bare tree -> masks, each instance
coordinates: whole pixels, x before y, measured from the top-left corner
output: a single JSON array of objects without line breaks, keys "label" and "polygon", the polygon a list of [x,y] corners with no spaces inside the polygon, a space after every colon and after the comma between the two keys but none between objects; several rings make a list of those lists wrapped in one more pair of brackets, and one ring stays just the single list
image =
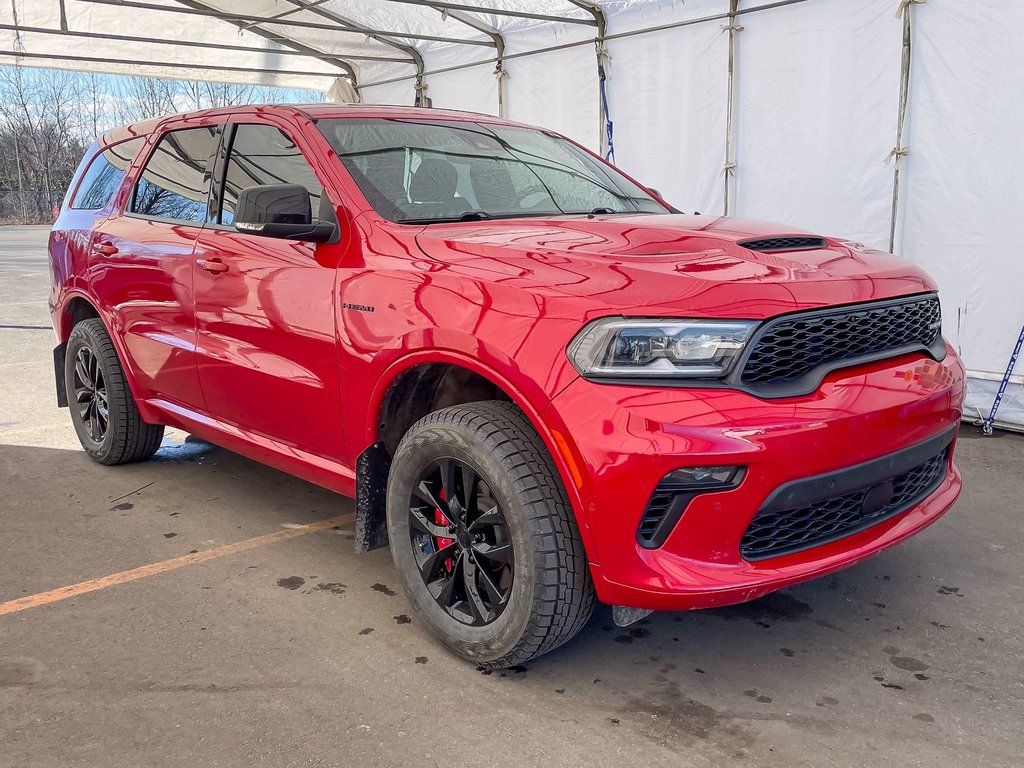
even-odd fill
[{"label": "bare tree", "polygon": [[24,68],[20,66],[0,66],[0,221],[48,221],[53,208],[59,205],[86,148],[97,136],[117,125],[190,110],[257,103],[321,101],[324,94],[263,86],[184,81]]},{"label": "bare tree", "polygon": [[183,106],[181,89],[177,81],[131,76],[120,79],[118,83],[118,121],[125,123],[167,115],[182,111],[190,107]]},{"label": "bare tree", "polygon": [[10,156],[14,156],[14,174],[4,173],[2,183],[6,189],[19,192],[18,211],[23,218],[46,217],[59,202],[71,178],[83,150],[78,113],[72,104],[77,92],[76,75],[62,71],[27,71],[19,66],[0,69],[0,123],[3,143],[9,151],[4,152],[4,165]]}]

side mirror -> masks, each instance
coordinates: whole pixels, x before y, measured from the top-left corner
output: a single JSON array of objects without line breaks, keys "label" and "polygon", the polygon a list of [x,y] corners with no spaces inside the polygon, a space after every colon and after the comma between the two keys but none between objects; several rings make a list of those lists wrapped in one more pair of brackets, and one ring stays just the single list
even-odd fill
[{"label": "side mirror", "polygon": [[336,222],[313,219],[310,205],[309,192],[304,186],[291,184],[271,184],[247,187],[240,192],[233,222],[236,230],[242,233],[309,242],[326,242],[334,238],[337,228]]},{"label": "side mirror", "polygon": [[660,200],[664,200],[663,199],[662,195],[658,189],[651,187],[647,187],[647,191],[653,195]]}]

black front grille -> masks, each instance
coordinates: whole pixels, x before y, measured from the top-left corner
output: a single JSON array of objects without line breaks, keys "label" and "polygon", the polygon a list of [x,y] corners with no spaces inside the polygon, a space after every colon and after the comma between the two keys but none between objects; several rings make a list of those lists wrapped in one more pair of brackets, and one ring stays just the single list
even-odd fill
[{"label": "black front grille", "polygon": [[773,237],[750,240],[739,243],[741,247],[760,252],[773,252],[803,250],[817,249],[826,247],[826,242],[822,237],[808,236],[788,236],[786,237]]},{"label": "black front grille", "polygon": [[945,479],[948,456],[948,447],[910,470],[860,489],[803,506],[783,509],[762,508],[753,519],[741,540],[740,553],[746,560],[756,560],[788,554],[820,545],[860,531],[904,511],[930,494]]},{"label": "black front grille", "polygon": [[[826,371],[845,365],[852,365],[861,360],[876,359],[919,350],[927,350],[940,360],[944,350],[941,346],[941,315],[938,297],[928,296],[784,316],[768,322],[753,338],[750,352],[742,365],[739,380],[752,389],[763,389],[767,395],[775,388],[781,395],[792,394],[789,389],[813,390]],[[818,379],[806,386],[806,379]]]}]

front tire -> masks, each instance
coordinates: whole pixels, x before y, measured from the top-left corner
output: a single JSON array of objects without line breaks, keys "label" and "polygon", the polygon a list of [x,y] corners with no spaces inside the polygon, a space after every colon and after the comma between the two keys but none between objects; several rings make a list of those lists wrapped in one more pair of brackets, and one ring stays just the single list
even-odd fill
[{"label": "front tire", "polygon": [[583,627],[593,611],[596,598],[578,528],[563,487],[542,442],[522,412],[509,402],[487,401],[447,408],[425,416],[405,434],[396,452],[389,477],[387,508],[391,552],[413,607],[432,633],[454,653],[487,668],[502,668],[523,663],[565,643]]},{"label": "front tire", "polygon": [[129,388],[114,346],[101,320],[93,318],[76,323],[68,340],[65,359],[65,385],[74,428],[85,452],[99,464],[114,465],[143,460],[150,457],[159,448],[164,432],[164,426],[143,422]]}]

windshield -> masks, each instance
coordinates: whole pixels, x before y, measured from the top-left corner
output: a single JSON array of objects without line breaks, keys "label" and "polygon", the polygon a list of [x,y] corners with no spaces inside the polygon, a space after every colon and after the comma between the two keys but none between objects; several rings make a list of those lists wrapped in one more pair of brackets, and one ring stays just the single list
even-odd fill
[{"label": "windshield", "polygon": [[666,213],[668,209],[636,184],[567,141],[539,130],[484,123],[411,119],[342,119],[323,119],[317,123],[374,209],[387,219],[404,224],[570,214]]}]

